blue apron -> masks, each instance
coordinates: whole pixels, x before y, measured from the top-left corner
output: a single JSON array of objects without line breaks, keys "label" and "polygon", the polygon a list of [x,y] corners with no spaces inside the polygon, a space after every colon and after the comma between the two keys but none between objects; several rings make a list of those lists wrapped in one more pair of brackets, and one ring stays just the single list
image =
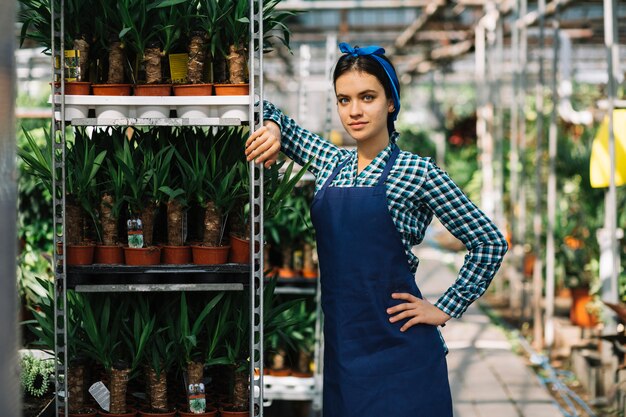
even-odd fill
[{"label": "blue apron", "polygon": [[421,324],[415,325],[403,333],[399,330],[405,320],[391,324],[386,309],[404,301],[391,299],[392,292],[406,292],[422,298],[409,265],[401,237],[389,213],[386,196],[385,181],[399,153],[399,147],[395,146],[376,187],[328,187],[347,161],[337,166],[315,197],[311,207],[312,220],[316,230],[321,277],[325,345],[324,358],[323,417],[452,417],[452,405],[445,352],[436,326]]}]

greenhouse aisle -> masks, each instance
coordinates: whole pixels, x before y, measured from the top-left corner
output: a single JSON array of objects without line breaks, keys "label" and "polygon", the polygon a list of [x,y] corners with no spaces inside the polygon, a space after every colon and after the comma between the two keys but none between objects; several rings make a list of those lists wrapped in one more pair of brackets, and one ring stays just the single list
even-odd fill
[{"label": "greenhouse aisle", "polygon": [[[455,417],[553,417],[562,415],[552,401],[550,394],[543,388],[532,370],[526,366],[524,359],[511,351],[511,345],[502,331],[491,323],[488,318],[474,302],[460,320],[452,320],[441,330],[450,349],[448,362]],[[420,259],[416,281],[423,294],[430,301],[434,303],[456,278],[456,272],[463,259],[463,253],[455,254],[437,249],[427,243],[413,249]]]}]

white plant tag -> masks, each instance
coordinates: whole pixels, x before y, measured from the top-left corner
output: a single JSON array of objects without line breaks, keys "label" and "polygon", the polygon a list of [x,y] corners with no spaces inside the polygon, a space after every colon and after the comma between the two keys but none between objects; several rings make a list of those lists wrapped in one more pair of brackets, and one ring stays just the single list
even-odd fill
[{"label": "white plant tag", "polygon": [[95,383],[89,388],[89,392],[99,405],[102,409],[108,412],[110,407],[110,392],[104,384],[104,383],[100,381]]}]

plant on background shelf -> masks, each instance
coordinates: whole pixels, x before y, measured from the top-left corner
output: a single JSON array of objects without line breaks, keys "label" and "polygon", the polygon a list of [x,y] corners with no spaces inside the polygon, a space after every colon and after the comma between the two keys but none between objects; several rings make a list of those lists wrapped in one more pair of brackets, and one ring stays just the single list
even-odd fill
[{"label": "plant on background shelf", "polygon": [[41,397],[49,391],[54,378],[54,360],[51,358],[47,359],[37,358],[30,354],[26,354],[21,357],[20,364],[20,380],[23,392],[34,397]]}]

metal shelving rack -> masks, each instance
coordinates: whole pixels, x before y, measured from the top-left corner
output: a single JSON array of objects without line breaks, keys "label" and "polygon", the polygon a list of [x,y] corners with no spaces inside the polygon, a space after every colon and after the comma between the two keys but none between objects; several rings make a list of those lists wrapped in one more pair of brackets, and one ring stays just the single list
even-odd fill
[{"label": "metal shelving rack", "polygon": [[[159,265],[148,268],[141,268],[120,266],[116,268],[68,267],[66,263],[65,218],[65,182],[66,122],[73,126],[84,125],[147,126],[153,125],[168,126],[202,125],[207,126],[240,125],[244,123],[243,118],[208,118],[200,119],[166,118],[143,119],[131,118],[102,120],[82,118],[66,121],[66,104],[64,74],[64,15],[65,1],[51,2],[51,16],[52,22],[51,45],[53,78],[52,123],[51,133],[52,139],[53,237],[55,250],[53,255],[55,288],[54,307],[54,340],[57,363],[55,370],[55,413],[68,415],[67,380],[67,290],[71,288],[76,291],[91,292],[123,292],[184,291],[238,291],[248,287],[251,319],[249,340],[250,354],[250,413],[254,416],[263,416],[263,310],[262,306],[264,282],[263,252],[254,250],[263,246],[263,168],[251,162],[249,171],[250,191],[250,265],[224,265],[200,267],[175,267]],[[250,92],[247,102],[242,107],[247,107],[248,123],[254,130],[262,126],[263,86],[263,0],[250,0],[249,80]],[[92,276],[105,274],[113,280],[95,285],[84,279]],[[174,276],[171,281],[163,282],[163,277]],[[225,105],[233,105],[226,98]]]}]

